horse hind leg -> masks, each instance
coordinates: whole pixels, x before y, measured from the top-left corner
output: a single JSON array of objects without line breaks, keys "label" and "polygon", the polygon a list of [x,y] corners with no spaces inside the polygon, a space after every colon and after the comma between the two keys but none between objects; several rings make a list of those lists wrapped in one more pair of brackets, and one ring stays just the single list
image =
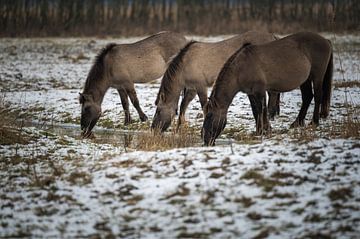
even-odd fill
[{"label": "horse hind leg", "polygon": [[118,92],[120,96],[121,101],[125,115],[125,117],[124,124],[127,125],[131,123],[131,118],[129,108],[128,96],[126,90],[121,88],[122,89],[118,89]]},{"label": "horse hind leg", "polygon": [[270,92],[268,92],[269,99],[268,100],[268,113],[270,120],[274,120],[274,117],[280,114],[280,105],[279,107],[280,101],[280,93]]},{"label": "horse hind leg", "polygon": [[139,102],[134,86],[131,87],[131,88],[127,90],[127,94],[128,94],[131,101],[133,105],[137,111],[139,115],[141,121],[143,122],[147,120],[148,118],[142,110],[140,106]]},{"label": "horse hind leg", "polygon": [[310,78],[300,86],[302,99],[302,104],[298,115],[295,121],[291,124],[290,128],[296,128],[294,127],[304,126],[304,120],[308,109],[313,97],[311,81]]},{"label": "horse hind leg", "polygon": [[325,75],[324,75],[322,88],[323,90],[322,97],[321,108],[320,117],[323,118],[327,118],[327,117],[329,114],[330,103],[331,99],[332,87],[333,67],[333,54],[331,51],[330,56],[330,57],[326,70]]},{"label": "horse hind leg", "polygon": [[314,126],[318,126],[319,124],[320,112],[320,108],[323,94],[322,87],[322,80],[320,81],[315,81],[317,79],[323,79],[322,77],[320,78],[315,78],[314,82],[313,81],[314,93],[314,100],[315,102],[313,116],[312,120],[310,124]]},{"label": "horse hind leg", "polygon": [[177,130],[184,122],[185,124],[185,113],[187,108],[189,104],[194,98],[196,95],[196,90],[194,89],[185,89],[184,92],[184,96],[181,103],[180,108],[180,113],[178,119]]}]

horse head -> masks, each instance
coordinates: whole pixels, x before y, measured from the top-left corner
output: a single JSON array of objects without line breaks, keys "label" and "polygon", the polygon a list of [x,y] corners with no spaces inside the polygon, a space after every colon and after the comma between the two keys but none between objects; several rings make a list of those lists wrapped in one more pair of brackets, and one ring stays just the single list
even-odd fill
[{"label": "horse head", "polygon": [[101,115],[101,108],[100,104],[96,103],[94,100],[92,95],[90,94],[78,93],[80,94],[79,99],[79,101],[81,105],[81,125],[82,135],[85,139],[91,136],[91,131],[97,122]]},{"label": "horse head", "polygon": [[204,141],[204,145],[209,146],[209,145],[214,147],[216,138],[217,138],[225,127],[226,125],[227,120],[226,111],[225,111],[214,106],[213,102],[210,99],[206,105],[205,104],[204,111],[205,119],[203,125],[201,133],[201,136]]},{"label": "horse head", "polygon": [[171,125],[171,121],[172,121],[176,114],[176,106],[175,109],[169,104],[164,102],[163,95],[163,93],[160,93],[155,103],[157,106],[156,112],[153,118],[153,120],[151,128],[154,130],[154,129],[158,129],[162,132],[163,132]]}]

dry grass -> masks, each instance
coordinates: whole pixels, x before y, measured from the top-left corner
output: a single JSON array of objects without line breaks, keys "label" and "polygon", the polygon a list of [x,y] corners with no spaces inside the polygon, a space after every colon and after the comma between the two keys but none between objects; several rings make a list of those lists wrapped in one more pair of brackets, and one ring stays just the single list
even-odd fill
[{"label": "dry grass", "polygon": [[24,134],[22,129],[22,125],[17,122],[17,114],[13,112],[10,108],[5,105],[3,101],[1,101],[0,104],[0,145],[24,144],[26,144],[31,139]]},{"label": "dry grass", "polygon": [[334,84],[334,88],[349,88],[360,87],[360,81],[342,81],[340,82],[339,81],[332,83]]},{"label": "dry grass", "polygon": [[168,149],[177,148],[190,147],[198,145],[200,141],[199,132],[197,129],[191,128],[184,126],[177,132],[174,130],[168,133],[162,134],[158,132],[149,130],[138,135],[136,144],[136,149],[139,150],[151,151],[158,150],[164,150]]},{"label": "dry grass", "polygon": [[293,139],[295,139],[308,142],[318,138],[326,138],[333,139],[340,138],[345,139],[349,138],[358,139],[360,138],[360,121],[359,114],[360,116],[359,107],[353,105],[345,102],[343,106],[346,110],[346,114],[342,116],[335,119],[331,119],[331,123],[327,123],[326,127],[322,126],[327,122],[320,122],[320,126],[316,128],[310,125],[305,127],[302,127],[292,130],[289,136]]},{"label": "dry grass", "polygon": [[222,134],[227,135],[227,137],[230,137],[236,141],[241,143],[244,144],[256,144],[261,142],[261,136],[256,135],[254,132],[250,133],[245,129],[243,128],[225,128]]},{"label": "dry grass", "polygon": [[360,121],[359,114],[360,116],[359,108],[354,106],[351,104],[346,103],[345,102],[344,107],[346,107],[346,115],[342,117],[342,119],[338,121],[333,121],[328,131],[328,136],[331,138],[352,138],[359,139],[360,137]]}]

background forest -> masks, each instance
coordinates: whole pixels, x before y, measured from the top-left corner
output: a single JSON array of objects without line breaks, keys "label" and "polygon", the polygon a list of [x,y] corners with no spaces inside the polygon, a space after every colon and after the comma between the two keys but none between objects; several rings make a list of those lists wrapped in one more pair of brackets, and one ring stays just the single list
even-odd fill
[{"label": "background forest", "polygon": [[214,0],[92,0],[85,1],[73,0],[1,0],[0,11],[0,36],[89,36],[118,35],[126,36],[148,34],[164,30],[172,30],[190,34],[210,35],[219,34],[229,34],[236,33],[251,29],[266,30],[273,32],[286,33],[302,30],[348,32],[360,31],[360,4],[358,0],[335,0],[331,1],[323,0],[229,0],[222,1]]}]

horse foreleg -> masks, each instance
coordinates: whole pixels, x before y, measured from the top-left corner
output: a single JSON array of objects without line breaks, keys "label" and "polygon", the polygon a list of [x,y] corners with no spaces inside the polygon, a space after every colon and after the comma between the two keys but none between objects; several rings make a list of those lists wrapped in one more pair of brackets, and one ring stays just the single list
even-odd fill
[{"label": "horse foreleg", "polygon": [[263,97],[262,103],[262,107],[263,123],[263,129],[266,131],[270,131],[271,129],[271,127],[268,116],[268,109],[266,103],[266,97]]},{"label": "horse foreleg", "polygon": [[263,119],[263,106],[262,99],[256,98],[256,106],[258,113],[258,117],[256,127],[256,133],[257,135],[261,135],[262,134],[264,130],[263,129],[264,124]]},{"label": "horse foreleg", "polygon": [[205,105],[207,102],[208,97],[207,94],[207,89],[205,86],[204,88],[198,89],[197,92],[199,99],[202,109],[204,109]]},{"label": "horse foreleg", "polygon": [[258,91],[259,92],[255,94],[253,99],[254,101],[254,105],[256,108],[257,115],[256,128],[256,134],[259,135],[263,134],[264,132],[270,128],[270,126],[267,115],[266,96],[266,92]]},{"label": "horse foreleg", "polygon": [[204,88],[198,89],[197,92],[201,106],[203,113],[203,118],[205,118],[204,109],[205,106],[208,100],[207,92],[207,88],[205,86]]},{"label": "horse foreleg", "polygon": [[248,95],[248,97],[250,101],[251,106],[254,118],[255,118],[256,126],[256,133],[257,135],[261,135],[263,133],[264,129],[264,122],[268,121],[267,120],[267,116],[265,115],[264,114],[264,110],[266,107],[266,105],[264,105],[265,101],[265,97],[250,95]]},{"label": "horse foreleg", "polygon": [[304,126],[304,120],[308,109],[313,97],[311,81],[309,78],[306,82],[305,82],[300,86],[302,98],[302,103],[301,108],[297,117],[295,121],[291,124],[290,128],[296,128],[294,127]]},{"label": "horse foreleg", "polygon": [[280,111],[280,105],[279,107],[280,101],[280,93],[270,92],[268,92],[269,99],[268,100],[269,117],[272,121],[276,115],[279,115]]},{"label": "horse foreleg", "polygon": [[253,116],[255,120],[256,125],[257,125],[258,119],[258,110],[256,106],[256,100],[254,96],[252,95],[248,95],[248,96],[250,103],[253,115]]},{"label": "horse foreleg", "polygon": [[128,96],[126,90],[124,89],[118,89],[118,93],[119,93],[122,105],[125,115],[125,119],[124,124],[127,125],[131,123],[131,118],[129,108]]},{"label": "horse foreleg", "polygon": [[141,121],[143,122],[147,120],[148,118],[144,113],[141,108],[139,102],[136,92],[134,87],[133,86],[129,89],[127,89],[127,92],[131,101],[133,105],[137,111],[139,115]]},{"label": "horse foreleg", "polygon": [[180,107],[180,113],[178,119],[178,123],[177,128],[179,128],[185,121],[185,113],[188,106],[191,101],[192,100],[193,100],[196,94],[196,90],[194,89],[186,89]]}]

